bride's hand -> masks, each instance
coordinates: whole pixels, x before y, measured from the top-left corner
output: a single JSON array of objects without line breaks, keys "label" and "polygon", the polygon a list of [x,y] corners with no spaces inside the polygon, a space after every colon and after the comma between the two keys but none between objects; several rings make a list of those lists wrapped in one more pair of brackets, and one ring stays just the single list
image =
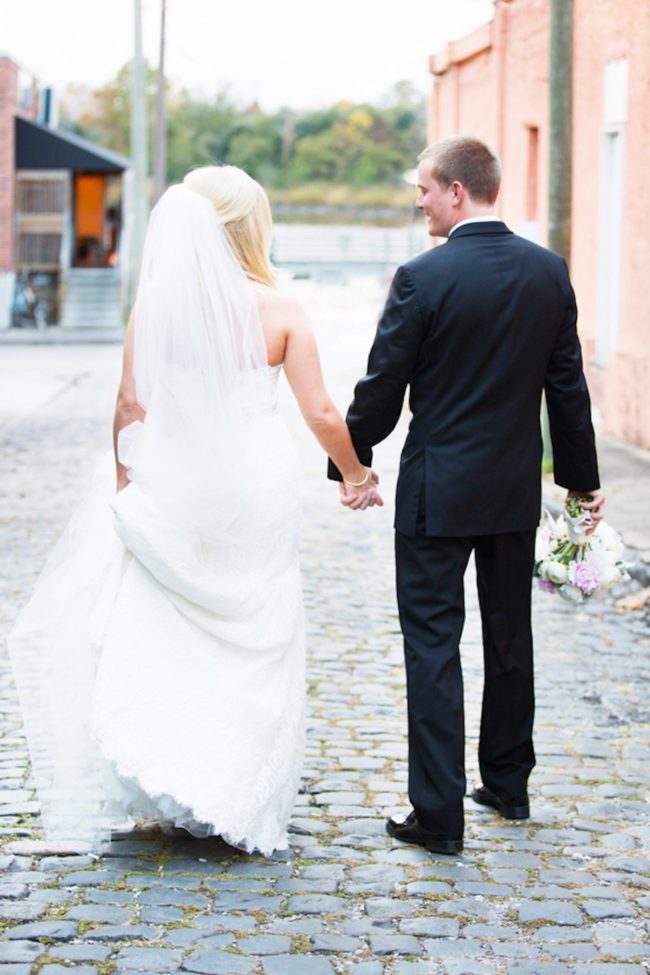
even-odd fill
[{"label": "bride's hand", "polygon": [[341,482],[339,489],[341,504],[353,510],[364,510],[369,507],[376,506],[383,506],[384,502],[377,488],[379,481],[378,475],[373,470],[368,469],[369,476],[367,484],[362,487],[355,487],[345,481]]}]

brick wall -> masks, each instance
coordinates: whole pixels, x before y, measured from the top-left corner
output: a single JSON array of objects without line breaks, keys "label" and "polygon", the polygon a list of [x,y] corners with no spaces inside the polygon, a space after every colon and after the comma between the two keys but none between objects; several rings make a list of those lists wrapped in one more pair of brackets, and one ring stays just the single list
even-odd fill
[{"label": "brick wall", "polygon": [[[15,184],[15,120],[16,115],[35,120],[38,112],[38,91],[35,79],[27,72],[23,71],[18,64],[6,56],[0,56],[0,274],[13,270],[13,227]],[[24,105],[19,102],[21,84],[29,90],[28,103]]]},{"label": "brick wall", "polygon": [[[430,104],[429,141],[460,133],[476,135],[492,146],[500,156],[504,171],[502,188],[497,207],[501,215],[516,229],[536,218],[541,226],[538,232],[544,240],[547,210],[545,189],[548,170],[548,40],[549,28],[547,0],[512,0],[497,4],[494,21],[467,37],[464,41],[451,43],[445,51],[432,57],[430,64],[434,80]],[[533,202],[531,171],[536,174]],[[535,159],[529,158],[532,145],[536,148]]]},{"label": "brick wall", "polygon": [[14,119],[18,109],[18,66],[7,57],[0,57],[0,273],[13,270],[13,217],[14,195]]},{"label": "brick wall", "polygon": [[[575,0],[575,48],[574,83],[576,103],[574,138],[574,178],[572,272],[580,305],[581,329],[588,361],[589,381],[604,417],[606,430],[614,436],[650,448],[650,397],[647,392],[647,377],[650,373],[650,306],[647,283],[650,266],[650,30],[650,5],[632,0]],[[623,211],[619,331],[617,345],[608,352],[604,362],[596,362],[599,309],[598,276],[614,272],[600,267],[599,254],[603,233],[601,207],[604,173],[603,153],[604,75],[606,63],[619,58],[628,59],[627,120],[624,127],[622,206]]]},{"label": "brick wall", "polygon": [[[646,297],[650,250],[650,113],[650,4],[631,0],[574,0],[574,121],[572,274],[580,312],[580,329],[593,399],[601,411],[606,432],[650,449],[650,400],[645,391],[650,370],[650,304]],[[497,149],[505,172],[497,210],[513,229],[547,243],[548,201],[550,12],[548,0],[497,0],[493,22],[430,58],[434,78],[429,111],[429,141],[455,133],[476,134]],[[604,241],[608,233],[603,216],[604,73],[607,62],[619,58],[627,58],[629,75],[623,158],[619,336],[606,354],[598,337],[603,278],[613,271],[603,265]]]}]

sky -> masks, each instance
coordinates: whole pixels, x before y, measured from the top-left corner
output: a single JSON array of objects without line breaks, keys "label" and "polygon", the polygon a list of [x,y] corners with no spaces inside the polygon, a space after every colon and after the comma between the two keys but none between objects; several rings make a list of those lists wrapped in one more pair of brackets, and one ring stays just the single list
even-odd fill
[{"label": "sky", "polygon": [[[267,111],[285,105],[296,108],[322,107],[341,99],[375,101],[400,80],[409,80],[423,93],[429,89],[428,56],[492,18],[493,0],[356,0],[273,0],[167,0],[167,74],[172,82],[195,93],[209,95],[226,87],[241,102],[257,101]],[[35,0],[0,0],[0,49],[37,76],[39,83],[60,88],[71,82],[96,87],[111,79],[133,53],[133,0]],[[153,66],[158,62],[160,0],[142,0],[145,55]]]}]

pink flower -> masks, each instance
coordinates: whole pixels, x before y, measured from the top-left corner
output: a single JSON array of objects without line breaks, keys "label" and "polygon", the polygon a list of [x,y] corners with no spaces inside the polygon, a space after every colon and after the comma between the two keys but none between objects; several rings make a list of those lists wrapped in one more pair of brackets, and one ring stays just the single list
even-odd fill
[{"label": "pink flower", "polygon": [[569,576],[570,582],[588,596],[594,593],[601,587],[600,568],[599,560],[593,557],[593,553],[588,552],[583,560],[579,561],[572,561],[569,565]]},{"label": "pink flower", "polygon": [[552,593],[554,592],[556,587],[549,581],[545,579],[538,579],[538,588],[542,591]]}]

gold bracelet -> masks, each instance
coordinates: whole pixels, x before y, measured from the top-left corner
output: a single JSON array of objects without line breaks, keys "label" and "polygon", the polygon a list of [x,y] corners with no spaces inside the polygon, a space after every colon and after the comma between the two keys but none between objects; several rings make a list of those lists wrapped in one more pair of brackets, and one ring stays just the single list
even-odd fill
[{"label": "gold bracelet", "polygon": [[344,482],[350,486],[354,488],[359,488],[364,486],[368,481],[370,477],[370,471],[367,469],[365,478],[360,482],[356,483],[348,480],[344,478]]}]

